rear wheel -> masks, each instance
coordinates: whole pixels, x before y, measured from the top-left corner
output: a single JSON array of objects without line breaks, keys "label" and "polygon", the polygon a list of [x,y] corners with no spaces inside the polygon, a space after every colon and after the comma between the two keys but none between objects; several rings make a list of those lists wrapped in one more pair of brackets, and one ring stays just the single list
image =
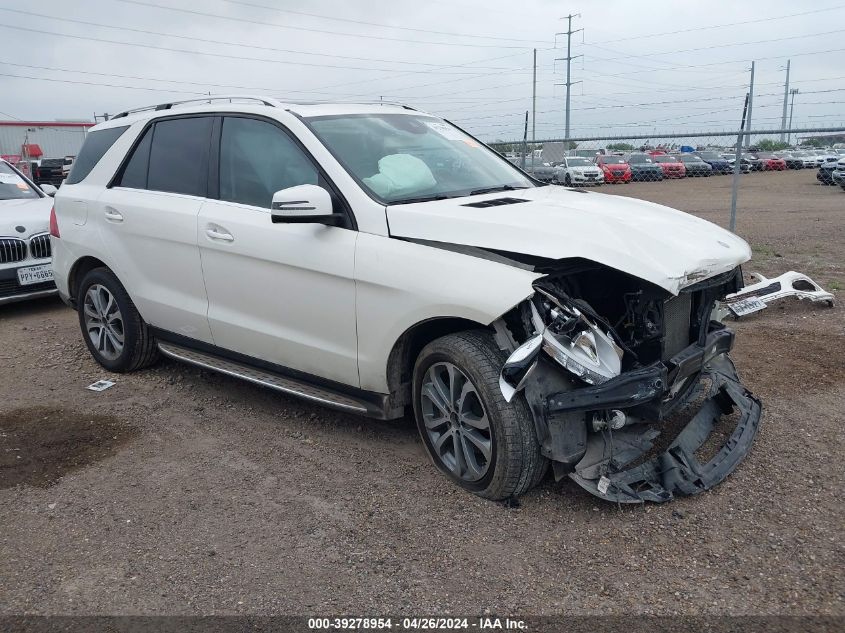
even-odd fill
[{"label": "rear wheel", "polygon": [[414,413],[423,444],[436,467],[461,487],[485,498],[497,500],[519,496],[527,491],[541,479],[548,465],[546,458],[541,455],[530,411],[521,394],[510,403],[504,400],[498,385],[499,372],[506,357],[496,345],[491,334],[484,331],[469,331],[444,336],[424,347],[417,360],[413,377]]},{"label": "rear wheel", "polygon": [[84,340],[90,352],[97,362],[108,370],[121,373],[134,371],[154,363],[158,358],[157,346],[148,326],[141,317],[125,289],[115,275],[107,268],[95,268],[85,275],[78,292],[78,315]]}]

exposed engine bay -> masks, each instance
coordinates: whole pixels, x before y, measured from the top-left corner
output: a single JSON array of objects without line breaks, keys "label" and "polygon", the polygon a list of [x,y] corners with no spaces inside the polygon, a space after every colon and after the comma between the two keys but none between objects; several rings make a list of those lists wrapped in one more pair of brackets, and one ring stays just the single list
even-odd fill
[{"label": "exposed engine bay", "polygon": [[[749,450],[760,423],[761,403],[741,384],[729,355],[735,334],[712,317],[717,301],[742,289],[742,274],[739,268],[682,288],[678,295],[636,277],[586,260],[530,261],[544,276],[534,281],[535,294],[494,323],[500,347],[510,353],[500,375],[500,389],[508,402],[522,391],[531,409],[543,455],[551,460],[556,479],[568,476],[595,496],[620,503],[665,502],[677,495],[693,495],[715,486],[731,473]],[[737,412],[736,426],[716,453],[702,463],[695,453],[706,443],[722,417]],[[683,411],[691,417],[674,439],[661,438],[662,452],[652,455],[668,418]]]}]

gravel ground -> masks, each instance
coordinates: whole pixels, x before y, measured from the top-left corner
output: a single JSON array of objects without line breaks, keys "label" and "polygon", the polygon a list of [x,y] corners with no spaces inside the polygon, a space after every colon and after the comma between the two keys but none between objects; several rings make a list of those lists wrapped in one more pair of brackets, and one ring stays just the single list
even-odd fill
[{"label": "gravel ground", "polygon": [[[410,418],[385,424],[336,413],[231,379],[167,362],[135,375],[111,377],[92,361],[81,341],[75,313],[54,300],[0,307],[0,613],[77,614],[416,614],[423,613],[608,614],[845,614],[843,538],[843,412],[845,408],[845,336],[842,307],[824,308],[790,302],[739,322],[735,357],[746,384],[764,400],[765,410],[759,440],[737,472],[712,492],[660,506],[619,507],[596,500],[571,483],[547,481],[512,508],[481,500],[452,486],[428,463]],[[806,272],[828,288],[844,288],[845,194],[838,188],[817,186],[812,170],[744,176],[738,230],[756,249],[752,269],[771,276],[792,269]],[[605,187],[603,191],[664,202],[726,224],[730,177]],[[84,388],[99,378],[115,378],[118,385],[100,394]]]}]

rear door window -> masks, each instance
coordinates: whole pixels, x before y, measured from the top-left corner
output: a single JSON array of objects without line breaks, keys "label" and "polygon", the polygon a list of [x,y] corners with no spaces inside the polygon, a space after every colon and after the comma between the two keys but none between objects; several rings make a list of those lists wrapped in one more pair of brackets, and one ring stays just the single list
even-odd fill
[{"label": "rear door window", "polygon": [[66,184],[75,184],[84,180],[108,150],[128,128],[128,126],[122,126],[98,130],[88,133],[82,148],[79,153],[66,180]]},{"label": "rear door window", "polygon": [[149,127],[146,131],[140,141],[136,146],[129,160],[123,169],[122,173],[115,184],[117,186],[140,189],[147,189],[147,176],[151,144],[153,132],[153,127]]},{"label": "rear door window", "polygon": [[147,188],[152,190],[206,197],[208,176],[207,168],[213,117],[191,117],[158,121],[153,129],[148,169]]}]

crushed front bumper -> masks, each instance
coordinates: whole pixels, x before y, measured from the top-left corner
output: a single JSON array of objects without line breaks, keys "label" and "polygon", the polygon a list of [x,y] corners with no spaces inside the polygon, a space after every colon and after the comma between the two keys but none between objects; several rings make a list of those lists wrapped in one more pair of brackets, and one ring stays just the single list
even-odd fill
[{"label": "crushed front bumper", "polygon": [[[733,342],[733,332],[727,329],[710,332],[704,346],[692,345],[666,363],[659,363],[623,374],[600,385],[554,394],[545,403],[550,426],[567,413],[615,408],[628,412],[649,412],[657,420],[703,395],[701,406],[666,450],[648,460],[644,459],[660,434],[659,422],[638,422],[614,431],[608,429],[587,434],[585,451],[568,476],[584,489],[605,500],[621,503],[666,502],[678,495],[685,496],[697,494],[713,487],[725,479],[738,465],[749,451],[758,430],[762,411],[761,403],[739,381],[735,367],[728,354]],[[695,454],[708,440],[722,416],[732,413],[736,409],[739,414],[735,428],[716,454],[705,463],[699,461]],[[701,393],[709,382],[706,394]]]}]

